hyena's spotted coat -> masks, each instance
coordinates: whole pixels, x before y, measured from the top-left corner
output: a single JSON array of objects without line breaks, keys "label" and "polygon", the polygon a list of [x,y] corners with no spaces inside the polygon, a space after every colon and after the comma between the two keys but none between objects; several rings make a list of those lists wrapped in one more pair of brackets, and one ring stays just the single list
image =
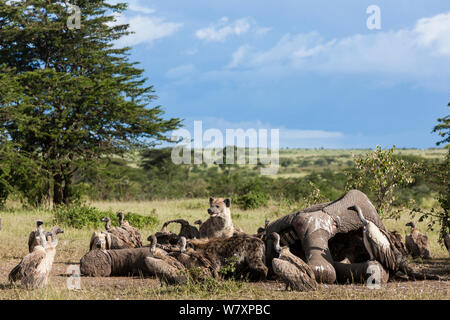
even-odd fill
[{"label": "hyena's spotted coat", "polygon": [[262,280],[266,278],[268,270],[264,263],[265,255],[265,246],[263,240],[244,234],[236,234],[228,238],[198,239],[194,239],[189,241],[194,250],[204,255],[212,264],[215,273],[219,271],[221,267],[235,259],[236,275],[241,276],[249,272],[250,280]]}]

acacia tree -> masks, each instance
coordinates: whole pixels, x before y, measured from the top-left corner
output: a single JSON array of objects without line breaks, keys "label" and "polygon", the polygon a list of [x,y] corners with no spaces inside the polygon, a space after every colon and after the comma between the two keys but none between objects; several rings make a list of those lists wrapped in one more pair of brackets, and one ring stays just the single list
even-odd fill
[{"label": "acacia tree", "polygon": [[172,152],[172,148],[160,148],[158,149],[151,149],[147,150],[142,153],[142,158],[141,167],[149,174],[153,177],[157,177],[166,180],[169,185],[171,183],[177,178],[181,180],[185,180],[189,179],[190,165],[180,164],[175,164],[172,160],[171,156]]},{"label": "acacia tree", "polygon": [[[231,146],[226,146],[221,150],[222,156],[221,163],[214,162],[226,173],[227,177],[230,177],[232,169],[232,168],[236,168],[238,167],[237,163],[238,157],[238,150],[237,146],[233,146],[229,145]],[[232,163],[231,164],[228,158],[231,158],[232,155],[233,159]],[[216,155],[220,156],[220,152]]]},{"label": "acacia tree", "polygon": [[[444,139],[436,143],[438,146],[442,144],[446,144],[446,147],[450,147],[450,115],[448,115],[442,118],[437,118],[438,124],[434,127],[433,132],[436,132]],[[448,103],[449,108],[450,107],[450,103]]]},{"label": "acacia tree", "polygon": [[149,107],[155,98],[153,87],[146,85],[148,79],[142,78],[143,70],[136,67],[136,63],[129,61],[129,48],[116,48],[113,41],[129,34],[128,25],[114,25],[114,15],[126,11],[126,4],[121,3],[113,5],[104,0],[78,0],[77,5],[81,10],[81,29],[69,30],[66,23],[69,15],[65,1],[45,0],[34,0],[10,1],[0,0],[0,122],[8,141],[13,141],[17,151],[23,151],[42,162],[51,184],[54,204],[70,203],[72,196],[72,178],[76,170],[88,161],[107,155],[124,153],[132,149],[152,147],[160,140],[168,140],[166,133],[181,126],[179,119],[163,119],[163,111],[160,106]]},{"label": "acacia tree", "polygon": [[[433,230],[436,224],[439,226],[439,241],[443,243],[444,236],[450,233],[450,148],[450,144],[445,145],[449,149],[444,161],[435,167],[430,169],[427,173],[431,176],[435,183],[439,186],[439,190],[437,200],[440,204],[440,208],[428,210],[423,210],[419,208],[415,208],[412,212],[412,216],[418,213],[420,214],[419,221],[428,220],[428,229]],[[439,141],[435,144],[440,145],[444,143],[450,143],[450,116],[448,115],[443,118],[438,118],[437,120],[439,124],[435,126],[433,132],[438,132],[439,134],[444,140]]]},{"label": "acacia tree", "polygon": [[[394,158],[395,145],[392,149],[382,150],[380,146],[377,146],[376,150],[362,157],[355,157],[356,170],[347,172],[348,180],[347,189],[357,188],[372,193],[375,197],[374,202],[380,214],[389,214],[391,210],[391,205],[395,199],[395,189],[413,183],[413,172],[419,167],[415,164],[409,167],[403,159]],[[393,216],[398,217],[398,214]]]},{"label": "acacia tree", "polygon": [[440,208],[431,208],[431,210],[423,210],[420,208],[414,208],[411,213],[412,215],[419,214],[419,221],[421,222],[427,220],[429,230],[433,230],[437,224],[439,228],[439,240],[442,244],[445,235],[450,233],[450,148],[444,161],[432,169],[428,172],[439,186],[439,192],[437,196],[437,200],[440,204]]}]

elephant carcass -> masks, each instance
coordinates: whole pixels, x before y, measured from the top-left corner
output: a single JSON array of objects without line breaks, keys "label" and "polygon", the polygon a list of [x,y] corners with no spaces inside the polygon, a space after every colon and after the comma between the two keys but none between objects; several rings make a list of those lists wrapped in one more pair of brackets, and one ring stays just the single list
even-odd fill
[{"label": "elephant carcass", "polygon": [[92,250],[83,256],[80,261],[80,268],[81,274],[88,276],[97,277],[122,276],[154,276],[153,272],[147,268],[144,262],[145,257],[150,256],[150,251],[148,247],[142,247],[140,248],[108,250],[100,250],[98,249]]},{"label": "elephant carcass", "polygon": [[[292,252],[304,260],[314,270],[317,280],[326,283],[353,281],[356,275],[360,278],[373,262],[368,262],[369,256],[363,244],[363,226],[355,211],[347,209],[357,204],[362,210],[366,219],[371,221],[379,228],[386,231],[376,209],[365,194],[357,190],[351,190],[338,200],[321,204],[290,214],[271,223],[267,226],[266,235],[276,232],[281,235],[281,245],[289,245]],[[266,237],[266,261],[269,267],[275,255],[270,237]],[[387,272],[397,270],[386,270],[382,267],[381,280],[387,281]],[[401,253],[397,251],[399,259],[403,258]],[[363,278],[367,279],[371,274],[365,274]],[[338,263],[343,260],[351,263]]]}]

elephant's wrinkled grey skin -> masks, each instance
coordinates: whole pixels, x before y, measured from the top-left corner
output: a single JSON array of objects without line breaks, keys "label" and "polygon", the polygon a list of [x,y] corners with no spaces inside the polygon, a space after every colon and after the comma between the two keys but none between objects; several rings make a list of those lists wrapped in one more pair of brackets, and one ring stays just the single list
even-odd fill
[{"label": "elephant's wrinkled grey skin", "polygon": [[148,247],[141,247],[139,248],[108,250],[100,250],[98,249],[92,250],[82,257],[80,263],[80,270],[83,275],[87,276],[98,277],[143,275],[146,276],[153,276],[155,273],[147,268],[144,261],[146,257],[150,255],[150,251]]},{"label": "elephant's wrinkled grey skin", "polygon": [[374,281],[380,281],[377,283],[382,284],[387,283],[389,276],[389,272],[377,261],[367,261],[362,263],[356,263],[348,264],[336,262],[334,263],[334,267],[336,271],[337,283],[343,283],[362,282],[366,283],[370,276],[371,277],[373,273],[378,273],[379,277],[375,275],[372,277],[373,281],[368,282],[374,284]]},{"label": "elephant's wrinkled grey skin", "polygon": [[[292,251],[306,261],[310,267],[314,270],[317,280],[324,283],[345,282],[355,275],[361,275],[363,268],[368,266],[369,257],[364,247],[362,237],[363,226],[355,211],[347,209],[357,204],[362,210],[366,219],[372,222],[380,229],[387,231],[383,225],[376,209],[365,194],[357,190],[352,190],[336,201],[316,205],[306,209],[290,214],[271,223],[267,226],[266,235],[276,231],[284,241],[283,245],[291,245]],[[266,243],[266,263],[270,266],[274,255],[271,240],[267,236]],[[343,265],[337,263],[345,258],[349,260],[351,264]]]}]

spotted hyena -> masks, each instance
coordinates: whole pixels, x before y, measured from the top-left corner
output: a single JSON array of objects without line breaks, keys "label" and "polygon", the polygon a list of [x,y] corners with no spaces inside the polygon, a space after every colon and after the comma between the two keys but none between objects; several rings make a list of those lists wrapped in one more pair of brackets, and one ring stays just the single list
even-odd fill
[{"label": "spotted hyena", "polygon": [[267,276],[268,269],[265,264],[265,244],[261,239],[241,233],[236,233],[228,238],[193,239],[189,240],[189,244],[194,250],[203,255],[211,262],[214,274],[230,263],[235,269],[230,271],[234,276],[242,276],[249,275],[249,280],[264,280]]},{"label": "spotted hyena", "polygon": [[241,231],[235,229],[232,222],[230,206],[231,206],[231,200],[227,198],[228,199],[219,198],[215,199],[211,197],[209,200],[210,207],[208,208],[209,219],[200,225],[200,230],[199,228],[201,238],[228,238],[232,236],[237,231]]}]

